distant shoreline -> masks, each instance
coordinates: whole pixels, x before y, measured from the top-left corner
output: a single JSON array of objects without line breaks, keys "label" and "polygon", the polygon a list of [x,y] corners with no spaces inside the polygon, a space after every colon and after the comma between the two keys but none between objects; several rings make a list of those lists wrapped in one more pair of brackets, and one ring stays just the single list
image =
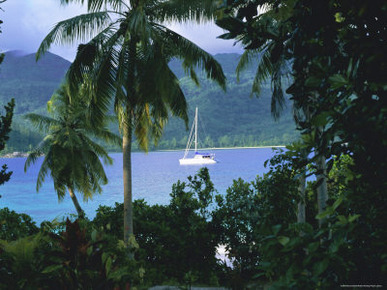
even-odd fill
[{"label": "distant shoreline", "polygon": [[[228,150],[247,149],[255,149],[274,148],[284,148],[287,146],[283,145],[275,145],[271,146],[262,146],[244,147],[222,147],[206,148],[202,148],[197,151],[201,151],[222,150]],[[170,152],[185,151],[185,149],[161,149],[163,150],[159,150],[149,151],[150,152]],[[192,149],[190,149],[190,151],[195,151]],[[140,151],[135,151],[138,152],[142,152]]]},{"label": "distant shoreline", "polygon": [[[284,148],[287,146],[283,145],[275,145],[271,146],[264,146],[244,147],[222,147],[208,148],[204,148],[200,149],[200,151],[223,150],[228,150],[249,149],[254,149],[275,148]],[[9,153],[2,155],[0,155],[0,158],[17,158],[28,157],[28,153],[22,152],[11,152],[13,153]],[[162,150],[158,150],[148,151],[151,152],[172,152],[185,151],[185,149],[160,149]],[[121,153],[121,151],[111,151],[113,152],[108,152],[111,153]],[[142,151],[131,151],[134,153],[140,153],[144,151]],[[194,150],[189,150],[192,151]]]},{"label": "distant shoreline", "polygon": [[1,158],[15,158],[24,157],[28,157],[28,153],[20,152],[11,152],[13,153],[9,153],[2,155],[0,155]]}]

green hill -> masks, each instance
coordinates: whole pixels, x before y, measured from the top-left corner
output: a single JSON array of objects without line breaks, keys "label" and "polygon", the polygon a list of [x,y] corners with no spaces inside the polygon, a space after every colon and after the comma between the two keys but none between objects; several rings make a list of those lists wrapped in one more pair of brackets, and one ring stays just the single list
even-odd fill
[{"label": "green hill", "polygon": [[[235,69],[240,55],[234,54],[219,54],[214,56],[222,66],[227,78],[227,92],[222,91],[217,85],[200,76],[200,87],[198,87],[184,74],[179,61],[175,60],[170,63],[171,68],[179,78],[189,105],[190,117],[193,118],[195,106],[199,106],[199,114],[205,129],[200,134],[204,146],[213,147],[279,145],[288,143],[296,139],[298,135],[292,118],[290,104],[284,111],[280,120],[276,123],[270,115],[271,94],[269,85],[263,87],[261,96],[250,98],[251,85],[254,75],[254,65],[242,75],[239,84],[235,79]],[[42,136],[31,127],[23,118],[24,114],[32,112],[45,113],[46,104],[52,94],[59,85],[71,62],[48,52],[40,61],[36,62],[34,54],[22,55],[17,52],[8,52],[0,69],[0,103],[1,107],[13,97],[16,101],[15,115],[12,134],[7,145],[8,151],[27,151],[41,140]],[[188,133],[182,120],[172,118],[167,125],[162,139],[159,143],[157,149],[176,149],[185,147]]]},{"label": "green hill", "polygon": [[34,54],[22,55],[20,52],[12,51],[5,54],[5,58],[0,68],[0,104],[5,104],[10,98],[15,98],[16,101],[15,114],[22,114],[36,111],[45,106],[47,102],[62,80],[70,64],[67,60],[48,52],[40,61],[36,62]]}]

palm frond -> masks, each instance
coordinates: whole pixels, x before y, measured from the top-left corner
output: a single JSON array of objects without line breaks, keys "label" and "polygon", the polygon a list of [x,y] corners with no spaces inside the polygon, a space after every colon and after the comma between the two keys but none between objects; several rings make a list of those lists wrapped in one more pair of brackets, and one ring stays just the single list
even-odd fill
[{"label": "palm frond", "polygon": [[214,15],[218,8],[216,1],[206,0],[192,0],[188,1],[184,0],[171,0],[169,1],[151,1],[151,5],[147,7],[149,11],[153,11],[151,15],[155,18],[154,19],[160,22],[171,21],[180,22],[195,21],[199,23],[202,23],[206,21],[211,21],[214,19]]},{"label": "palm frond", "polygon": [[244,50],[243,54],[240,56],[239,61],[236,68],[237,81],[239,82],[240,80],[240,74],[250,65],[253,60],[253,59],[257,59],[259,57],[259,53],[255,50]]},{"label": "palm frond", "polygon": [[38,158],[42,156],[44,151],[40,148],[44,147],[44,141],[40,142],[37,148],[36,148],[28,154],[27,158],[25,162],[24,168],[24,172],[27,172],[28,168],[37,161]]},{"label": "palm frond", "polygon": [[38,192],[44,181],[46,176],[50,170],[49,163],[52,156],[50,151],[46,154],[43,161],[38,174],[36,186],[36,191]]},{"label": "palm frond", "polygon": [[167,28],[163,26],[157,26],[158,31],[161,39],[168,43],[168,45],[173,52],[176,57],[184,60],[182,64],[184,69],[188,69],[195,68],[203,69],[206,73],[207,77],[215,81],[226,91],[226,78],[220,65],[214,58],[213,56],[206,52],[195,44],[182,36]]},{"label": "palm frond", "polygon": [[[100,145],[93,141],[89,138],[86,136],[82,136],[83,142],[83,149],[85,149],[81,152],[92,152],[97,156],[98,156],[103,159],[104,163],[107,164],[111,165],[113,161],[104,148]],[[87,164],[87,163],[88,162],[84,163]]]},{"label": "palm frond", "polygon": [[35,127],[41,131],[47,132],[49,131],[51,127],[60,125],[60,121],[57,120],[49,117],[37,114],[32,113],[30,114],[25,115],[25,118],[31,122]]},{"label": "palm frond", "polygon": [[141,104],[136,106],[136,111],[134,115],[135,116],[134,125],[134,134],[135,134],[138,145],[142,150],[146,152],[148,151],[149,141],[149,136],[150,128],[152,127],[149,104]]},{"label": "palm frond", "polygon": [[67,44],[72,44],[77,41],[83,42],[93,37],[96,30],[102,30],[111,23],[110,15],[106,12],[102,11],[103,12],[94,12],[77,16],[57,23],[54,27],[44,39],[41,44],[36,54],[37,61],[45,52],[49,50],[52,44],[60,44],[58,45]]},{"label": "palm frond", "polygon": [[120,0],[60,0],[62,5],[66,5],[70,3],[74,3],[83,5],[86,1],[88,11],[94,12],[95,11],[99,11],[102,9],[111,8],[117,11],[121,11],[125,8],[128,8],[124,1]]},{"label": "palm frond", "polygon": [[120,136],[111,132],[110,130],[104,129],[105,130],[101,130],[93,131],[92,134],[93,135],[102,140],[109,143],[110,144],[121,146],[122,146],[122,140]]}]

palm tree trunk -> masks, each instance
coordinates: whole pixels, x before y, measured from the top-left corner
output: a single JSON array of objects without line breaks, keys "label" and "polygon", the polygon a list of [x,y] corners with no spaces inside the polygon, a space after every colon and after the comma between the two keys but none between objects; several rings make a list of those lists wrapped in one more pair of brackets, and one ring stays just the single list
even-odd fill
[{"label": "palm tree trunk", "polygon": [[79,203],[75,194],[71,188],[70,187],[68,188],[69,194],[73,202],[77,212],[79,218],[83,219],[85,216],[85,214]]},{"label": "palm tree trunk", "polygon": [[132,131],[129,122],[130,117],[128,115],[128,120],[125,120],[123,127],[123,174],[124,196],[124,241],[125,245],[129,246],[129,239],[132,234],[133,236],[133,216],[132,193],[132,183],[131,160],[131,151]]}]

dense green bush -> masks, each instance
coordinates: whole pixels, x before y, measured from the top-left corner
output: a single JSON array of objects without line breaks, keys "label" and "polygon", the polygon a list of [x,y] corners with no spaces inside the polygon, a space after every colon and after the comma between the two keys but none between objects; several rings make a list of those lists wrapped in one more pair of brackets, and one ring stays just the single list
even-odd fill
[{"label": "dense green bush", "polygon": [[[216,225],[212,222],[210,208],[212,201],[214,190],[207,168],[203,168],[193,177],[188,177],[188,182],[178,182],[173,185],[170,204],[165,206],[159,205],[150,206],[143,200],[134,201],[134,227],[139,248],[136,254],[136,258],[146,270],[146,278],[152,285],[170,281],[179,284],[186,284],[191,282],[218,285],[216,272],[220,270],[215,257],[217,247],[219,243],[219,235]],[[117,203],[114,208],[102,206],[97,210],[97,214],[92,223],[98,228],[104,228],[106,233],[110,234],[117,240],[121,238],[123,232],[121,220],[123,212],[123,205]]]},{"label": "dense green bush", "polygon": [[2,208],[0,211],[0,240],[12,241],[17,239],[26,237],[37,233],[39,230],[35,223],[29,215],[25,214],[19,214],[14,211],[10,210],[7,208]]}]

